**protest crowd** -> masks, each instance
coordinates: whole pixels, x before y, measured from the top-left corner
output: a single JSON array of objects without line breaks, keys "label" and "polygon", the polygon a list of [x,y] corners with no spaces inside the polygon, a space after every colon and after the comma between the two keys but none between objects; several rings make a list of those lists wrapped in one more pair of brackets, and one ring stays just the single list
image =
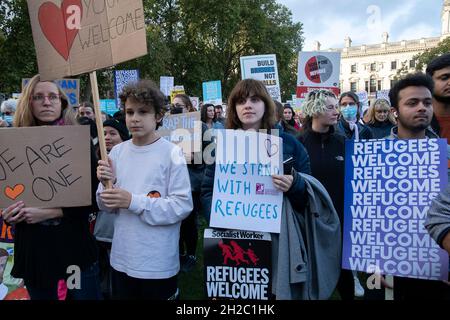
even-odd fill
[{"label": "protest crowd", "polygon": [[[38,167],[75,154],[65,135],[41,146],[26,145],[23,163],[12,152],[12,147],[0,147],[1,200],[0,233],[11,235],[9,251],[0,247],[0,299],[13,299],[20,289],[22,299],[41,300],[101,300],[120,299],[179,300],[183,295],[179,283],[179,275],[205,271],[205,298],[289,300],[325,300],[339,297],[343,300],[384,300],[388,291],[393,292],[393,300],[431,299],[450,300],[449,266],[450,242],[450,54],[446,53],[429,62],[425,73],[407,74],[389,90],[389,99],[372,99],[366,109],[353,91],[338,93],[324,87],[309,88],[302,97],[300,108],[275,98],[266,81],[249,78],[240,79],[222,104],[220,96],[194,103],[185,90],[163,92],[153,79],[129,80],[117,93],[119,109],[111,112],[97,108],[98,101],[79,101],[73,106],[61,85],[40,74],[30,76],[18,99],[8,99],[1,104],[0,139],[10,134],[40,140],[39,132],[54,129],[84,128],[86,134],[72,138],[84,146],[79,155],[86,175],[76,179],[76,162],[58,168],[57,175],[35,177]],[[12,178],[27,165],[29,169],[19,179],[30,176],[33,193],[22,199],[27,187]],[[241,162],[229,155],[230,150],[248,157],[278,159],[269,165],[258,160]],[[396,160],[404,166],[388,176],[390,165]],[[380,177],[374,169],[382,160],[386,167]],[[248,177],[265,177],[264,184],[255,183]],[[418,176],[415,180],[394,180],[403,173],[405,177]],[[56,202],[66,188],[72,190],[62,201]],[[369,258],[378,269],[371,270]],[[34,195],[36,202],[27,203]],[[376,262],[383,261],[382,269]]]}]

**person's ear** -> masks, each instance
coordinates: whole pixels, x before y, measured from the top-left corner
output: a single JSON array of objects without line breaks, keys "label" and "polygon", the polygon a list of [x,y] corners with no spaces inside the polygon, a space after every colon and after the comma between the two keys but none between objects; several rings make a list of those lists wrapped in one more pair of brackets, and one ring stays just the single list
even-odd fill
[{"label": "person's ear", "polygon": [[164,116],[164,114],[160,113],[158,114],[156,114],[156,121],[158,124],[161,123],[162,120]]}]

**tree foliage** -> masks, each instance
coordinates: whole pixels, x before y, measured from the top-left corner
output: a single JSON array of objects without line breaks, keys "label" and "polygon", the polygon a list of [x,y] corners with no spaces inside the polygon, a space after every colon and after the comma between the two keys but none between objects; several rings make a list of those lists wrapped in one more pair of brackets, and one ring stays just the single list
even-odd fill
[{"label": "tree foliage", "polygon": [[[225,97],[240,78],[240,57],[245,55],[268,54],[276,53],[277,57],[282,95],[285,100],[295,91],[297,76],[297,56],[303,45],[302,28],[301,23],[292,23],[292,13],[284,6],[273,0],[143,0],[146,20],[148,51],[149,55],[97,72],[101,97],[111,96],[113,89],[112,70],[117,69],[139,69],[142,78],[149,78],[158,82],[160,76],[175,76],[175,84],[183,85],[189,95],[202,97],[202,82],[212,80],[221,80]],[[2,60],[0,67],[0,92],[18,92],[21,78],[30,76],[38,72],[26,0],[3,0],[0,6],[0,56]],[[85,99],[91,95],[85,86],[88,81],[87,75],[82,75],[82,89],[86,94]]]}]

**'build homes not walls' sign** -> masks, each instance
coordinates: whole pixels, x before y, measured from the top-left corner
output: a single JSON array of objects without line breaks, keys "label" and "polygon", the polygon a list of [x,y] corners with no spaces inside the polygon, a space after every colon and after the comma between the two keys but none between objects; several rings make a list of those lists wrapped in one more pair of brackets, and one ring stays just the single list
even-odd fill
[{"label": "'build homes not walls' sign", "polygon": [[261,81],[264,83],[270,95],[274,100],[281,101],[280,84],[279,80],[277,62],[275,54],[270,54],[268,55],[248,56],[240,57],[241,71],[242,79],[253,79]]},{"label": "'build homes not walls' sign", "polygon": [[104,68],[147,54],[146,35],[143,5],[141,0],[27,0],[40,75],[45,80],[51,80],[84,73]]}]

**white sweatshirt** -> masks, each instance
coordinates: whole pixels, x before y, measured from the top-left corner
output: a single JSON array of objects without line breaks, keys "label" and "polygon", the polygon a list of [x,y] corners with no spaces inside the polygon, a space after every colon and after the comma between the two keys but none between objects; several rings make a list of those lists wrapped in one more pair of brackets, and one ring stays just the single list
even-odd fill
[{"label": "white sweatshirt", "polygon": [[[179,237],[181,221],[186,218],[193,208],[189,176],[185,160],[180,148],[160,137],[156,142],[146,146],[136,146],[129,140],[115,146],[109,154],[117,180],[113,188],[120,188],[126,190],[132,194],[131,204],[128,209],[118,209],[118,216],[115,221],[111,255],[111,265],[116,270],[125,273],[131,277],[143,279],[164,279],[169,278],[177,274],[179,270]],[[97,200],[100,210],[112,212],[105,207],[98,195],[105,189],[100,182],[97,192]]]}]

